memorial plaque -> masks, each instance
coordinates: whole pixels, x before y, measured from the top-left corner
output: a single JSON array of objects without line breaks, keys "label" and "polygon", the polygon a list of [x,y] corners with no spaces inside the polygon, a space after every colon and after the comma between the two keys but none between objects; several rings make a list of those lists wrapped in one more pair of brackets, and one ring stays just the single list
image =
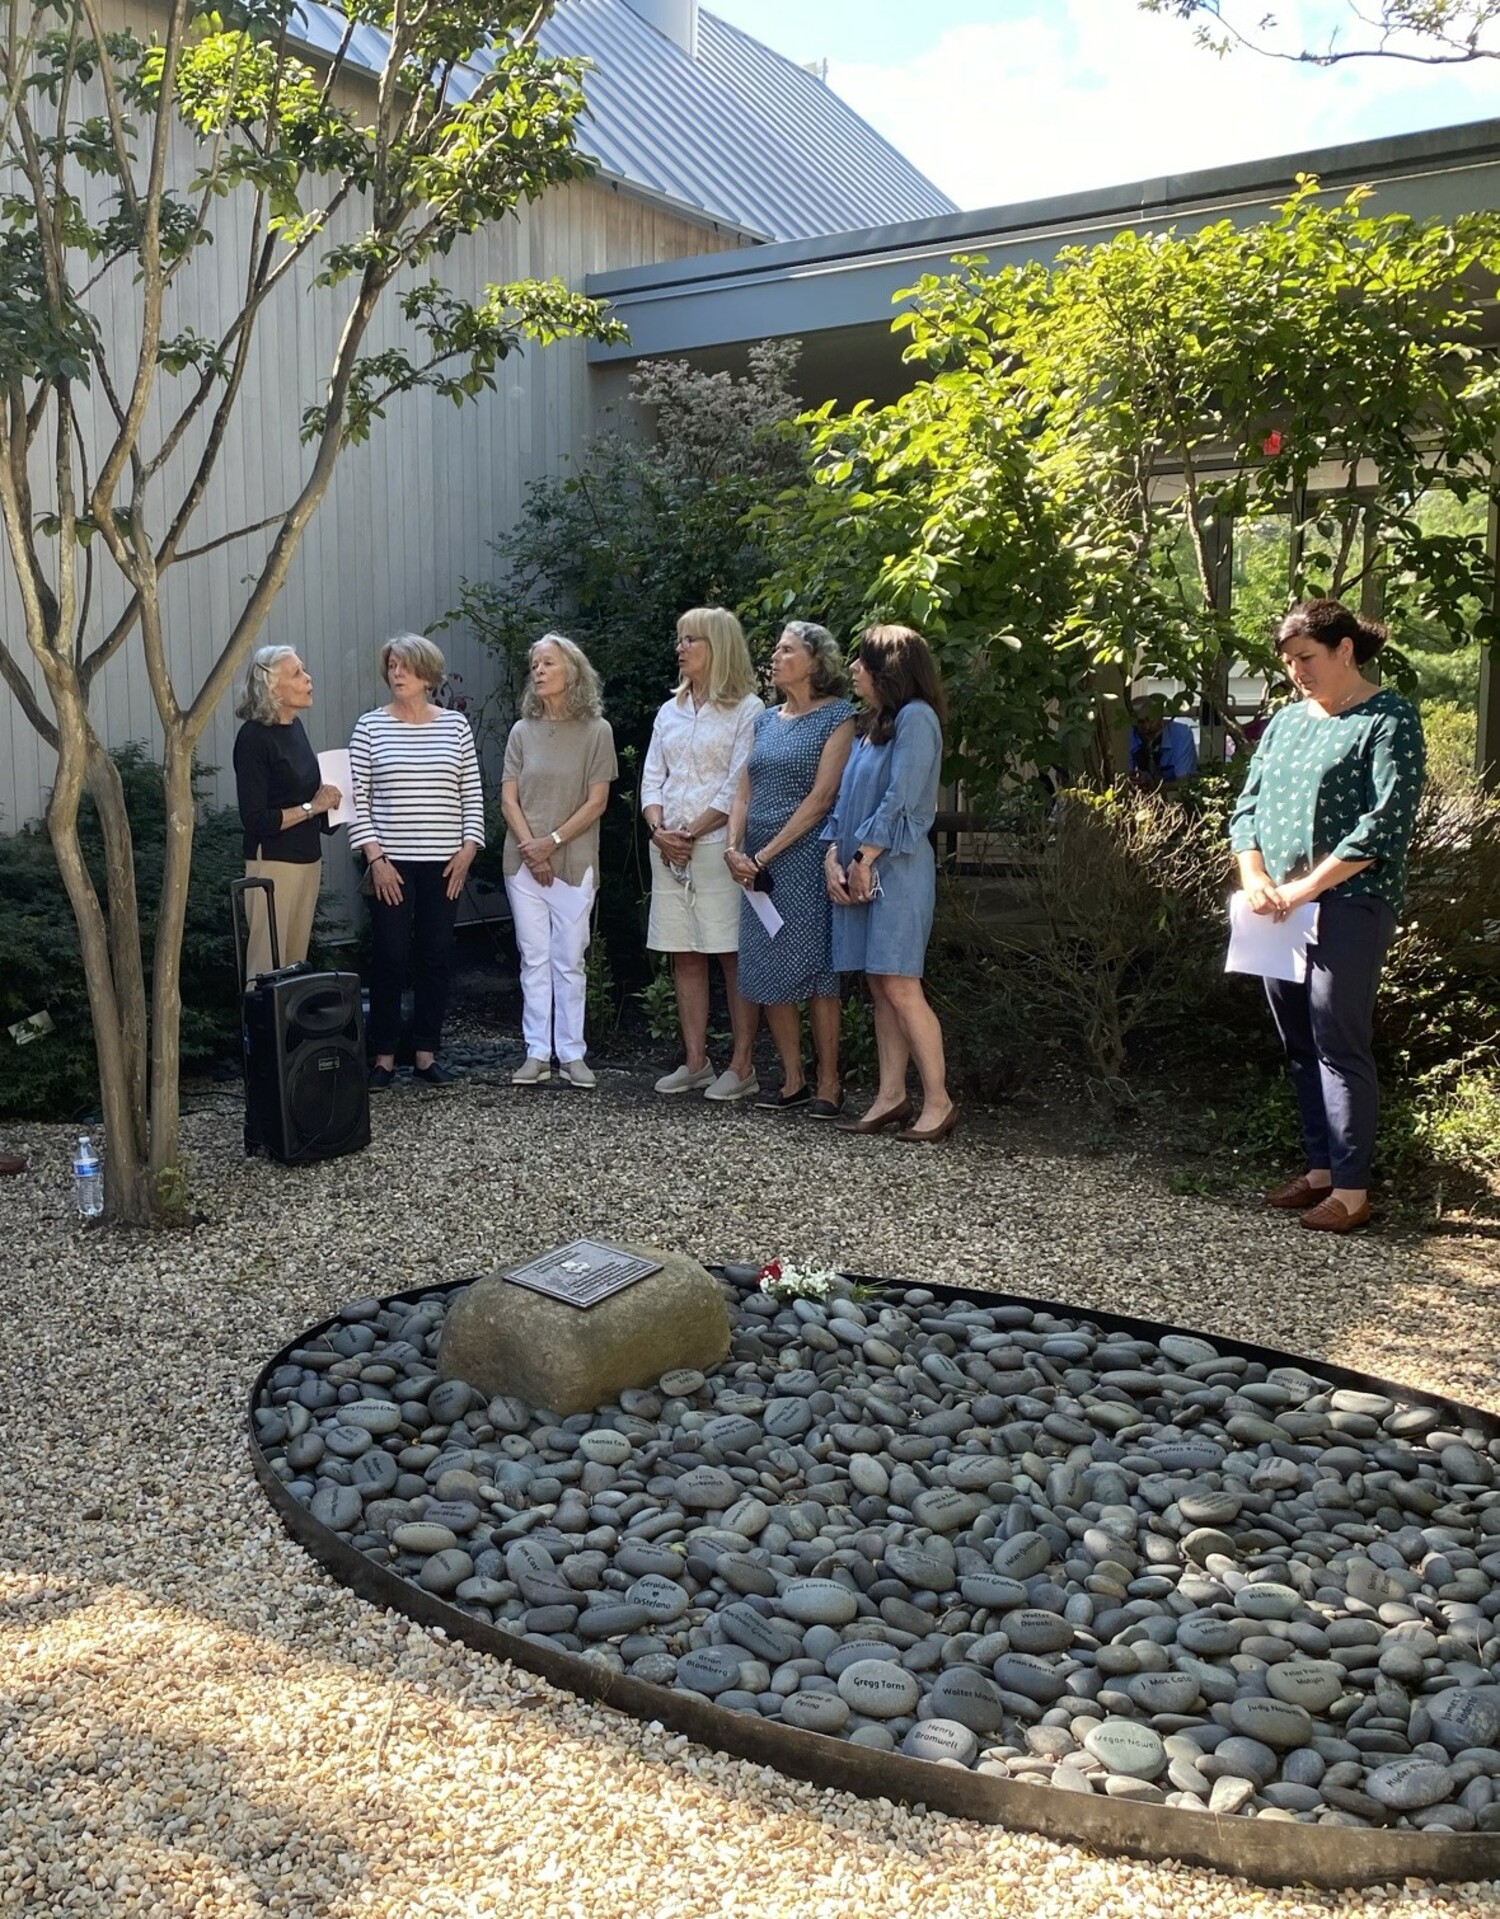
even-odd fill
[{"label": "memorial plaque", "polygon": [[661,1263],[647,1260],[600,1242],[578,1240],[503,1272],[504,1279],[584,1311],[661,1269]]}]

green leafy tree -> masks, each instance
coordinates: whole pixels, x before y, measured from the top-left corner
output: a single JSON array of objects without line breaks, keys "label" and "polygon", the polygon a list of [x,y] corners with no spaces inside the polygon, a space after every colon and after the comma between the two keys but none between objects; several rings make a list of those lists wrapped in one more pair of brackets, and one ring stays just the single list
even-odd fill
[{"label": "green leafy tree", "polygon": [[[35,682],[7,637],[0,641],[0,676],[57,759],[46,825],[79,929],[96,1040],[113,1215],[143,1221],[177,1189],[182,939],[194,829],[193,750],[262,627],[341,455],[374,432],[393,396],[422,391],[460,404],[493,384],[495,366],[528,339],[614,334],[593,304],[554,282],[486,286],[469,299],[438,283],[431,269],[466,236],[586,169],[572,138],[582,104],[576,64],[543,56],[535,38],[553,0],[346,0],[343,42],[318,70],[293,52],[296,0],[233,0],[214,14],[168,0],[155,38],[106,29],[102,0],[12,0],[0,46],[0,513]],[[324,302],[334,342],[319,393],[303,396],[301,474],[288,498],[265,498],[251,524],[195,543],[194,526],[225,485],[221,455],[272,302]],[[129,645],[148,683],[162,737],[163,873],[149,985],[141,951],[136,855],[120,780],[95,727],[89,696],[103,666]],[[232,539],[254,542],[241,600],[200,678],[186,679],[162,596],[165,577]],[[107,885],[97,887],[79,843],[79,805],[87,788],[100,816]],[[379,75],[354,70],[350,47],[372,28],[385,37]],[[211,314],[212,333],[168,330],[177,310]],[[383,306],[400,317],[375,344],[371,327]],[[487,45],[493,62],[475,83],[471,57]]]},{"label": "green leafy tree", "polygon": [[1287,34],[1275,13],[1264,11],[1259,0],[1138,0],[1141,10],[1194,21],[1200,45],[1220,55],[1239,47],[1297,63],[1328,67],[1359,59],[1391,58],[1429,65],[1456,65],[1500,57],[1500,0],[1346,0],[1341,14],[1318,45],[1303,42],[1297,24]]},{"label": "green leafy tree", "polygon": [[1489,571],[1482,537],[1423,517],[1420,502],[1439,484],[1460,504],[1489,499],[1498,410],[1494,371],[1479,349],[1483,304],[1500,260],[1500,217],[1476,213],[1450,225],[1368,213],[1362,189],[1331,205],[1306,177],[1270,222],[1245,228],[1223,221],[1193,232],[1123,233],[1106,244],[991,274],[979,258],[922,281],[897,325],[911,332],[907,357],[922,373],[912,391],[886,409],[814,415],[812,498],[789,493],[773,508],[782,563],[768,595],[912,619],[932,636],[957,697],[963,740],[954,769],[990,793],[1028,761],[1052,756],[1071,721],[1111,732],[1107,689],[1138,673],[1178,679],[1233,731],[1226,690],[1231,658],[1270,668],[1269,634],[1235,633],[1226,592],[1230,526],[1285,522],[1289,592],[1359,594],[1366,579],[1399,579],[1413,609],[1458,640],[1490,637]]}]

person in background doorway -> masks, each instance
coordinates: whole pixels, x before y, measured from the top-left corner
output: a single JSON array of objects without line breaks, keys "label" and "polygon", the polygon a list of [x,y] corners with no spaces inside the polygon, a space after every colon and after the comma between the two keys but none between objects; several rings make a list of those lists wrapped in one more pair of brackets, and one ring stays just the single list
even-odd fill
[{"label": "person in background doorway", "polygon": [[563,1079],[575,1088],[593,1089],[598,1082],[585,1057],[586,957],[599,869],[599,825],[617,769],[612,730],[603,716],[599,678],[582,651],[573,641],[553,632],[532,645],[520,717],[508,736],[503,766],[502,809],[507,824],[503,868],[520,958],[526,1056],[512,1083],[534,1087],[549,1080],[554,1053]]},{"label": "person in background doorway", "polygon": [[1129,745],[1131,778],[1136,785],[1153,790],[1180,785],[1197,775],[1199,760],[1194,729],[1184,720],[1167,716],[1165,701],[1160,695],[1136,698],[1131,704],[1133,723]]},{"label": "person in background doorway", "polygon": [[[724,607],[690,609],[677,622],[676,649],[680,684],[656,715],[641,782],[642,816],[650,836],[651,900],[647,947],[671,955],[685,1062],[656,1082],[657,1094],[678,1095],[699,1090],[711,1101],[735,1100],[759,1092],[752,1061],[756,1014],[737,992],[741,894],[725,864],[727,820],[752,743],[754,723],[765,707],[755,692],[755,674],[739,619]],[[716,1076],[707,1054],[711,957],[716,956],[723,975],[733,1036],[733,1052],[726,1070]]]},{"label": "person in background doorway", "polygon": [[[301,718],[313,706],[313,682],[294,647],[270,644],[256,650],[249,663],[244,692],[235,710],[242,723],[233,746],[237,802],[243,828],[246,877],[272,881],[277,944],[282,965],[306,960],[316,910],[322,871],[321,842],[343,797],[337,787],[324,782]],[[248,930],[246,981],[272,969],[271,928],[264,894],[257,890],[245,895]]]},{"label": "person in background doorway", "polygon": [[1368,1190],[1379,1103],[1372,1043],[1375,996],[1383,958],[1396,930],[1410,841],[1425,775],[1425,751],[1419,714],[1403,697],[1366,679],[1362,670],[1385,644],[1385,629],[1326,598],[1294,605],[1279,629],[1277,647],[1299,697],[1274,714],[1255,752],[1228,834],[1251,911],[1278,919],[1313,901],[1319,908],[1304,981],[1266,980],[1271,1011],[1288,1060],[1302,1125],[1306,1170],[1267,1195],[1268,1205],[1300,1212],[1303,1228],[1345,1233],[1370,1219]]},{"label": "person in background doorway", "polygon": [[446,1085],[457,1076],[437,1058],[448,998],[457,907],[470,866],[484,842],[484,809],[478,758],[470,725],[462,713],[437,706],[432,697],[444,677],[444,657],[430,639],[407,633],[385,642],[379,654],[380,673],[392,697],[356,722],[350,745],[355,818],[350,845],[365,855],[371,887],[372,961],[369,1040],[375,1058],[369,1084],[378,1091],[393,1084],[403,988],[409,971],[414,989],[414,1078],[428,1085]]}]

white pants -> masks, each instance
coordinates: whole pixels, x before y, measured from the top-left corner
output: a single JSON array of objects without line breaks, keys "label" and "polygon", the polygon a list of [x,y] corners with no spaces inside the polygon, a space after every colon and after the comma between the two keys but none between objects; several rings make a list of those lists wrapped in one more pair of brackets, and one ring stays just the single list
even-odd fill
[{"label": "white pants", "polygon": [[520,959],[523,997],[523,1034],[527,1057],[550,1060],[554,1052],[562,1064],[585,1055],[586,972],[584,958],[589,943],[595,876],[590,869],[580,887],[566,887],[560,882],[544,888],[524,866],[505,881]]}]

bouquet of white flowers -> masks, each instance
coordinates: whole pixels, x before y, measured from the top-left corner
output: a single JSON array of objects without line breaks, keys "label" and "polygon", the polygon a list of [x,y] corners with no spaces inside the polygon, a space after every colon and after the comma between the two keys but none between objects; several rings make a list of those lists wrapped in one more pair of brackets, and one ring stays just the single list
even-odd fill
[{"label": "bouquet of white flowers", "polygon": [[759,1289],[783,1303],[799,1297],[822,1302],[830,1297],[840,1276],[834,1268],[800,1268],[788,1260],[775,1259],[762,1266],[759,1276]]}]

